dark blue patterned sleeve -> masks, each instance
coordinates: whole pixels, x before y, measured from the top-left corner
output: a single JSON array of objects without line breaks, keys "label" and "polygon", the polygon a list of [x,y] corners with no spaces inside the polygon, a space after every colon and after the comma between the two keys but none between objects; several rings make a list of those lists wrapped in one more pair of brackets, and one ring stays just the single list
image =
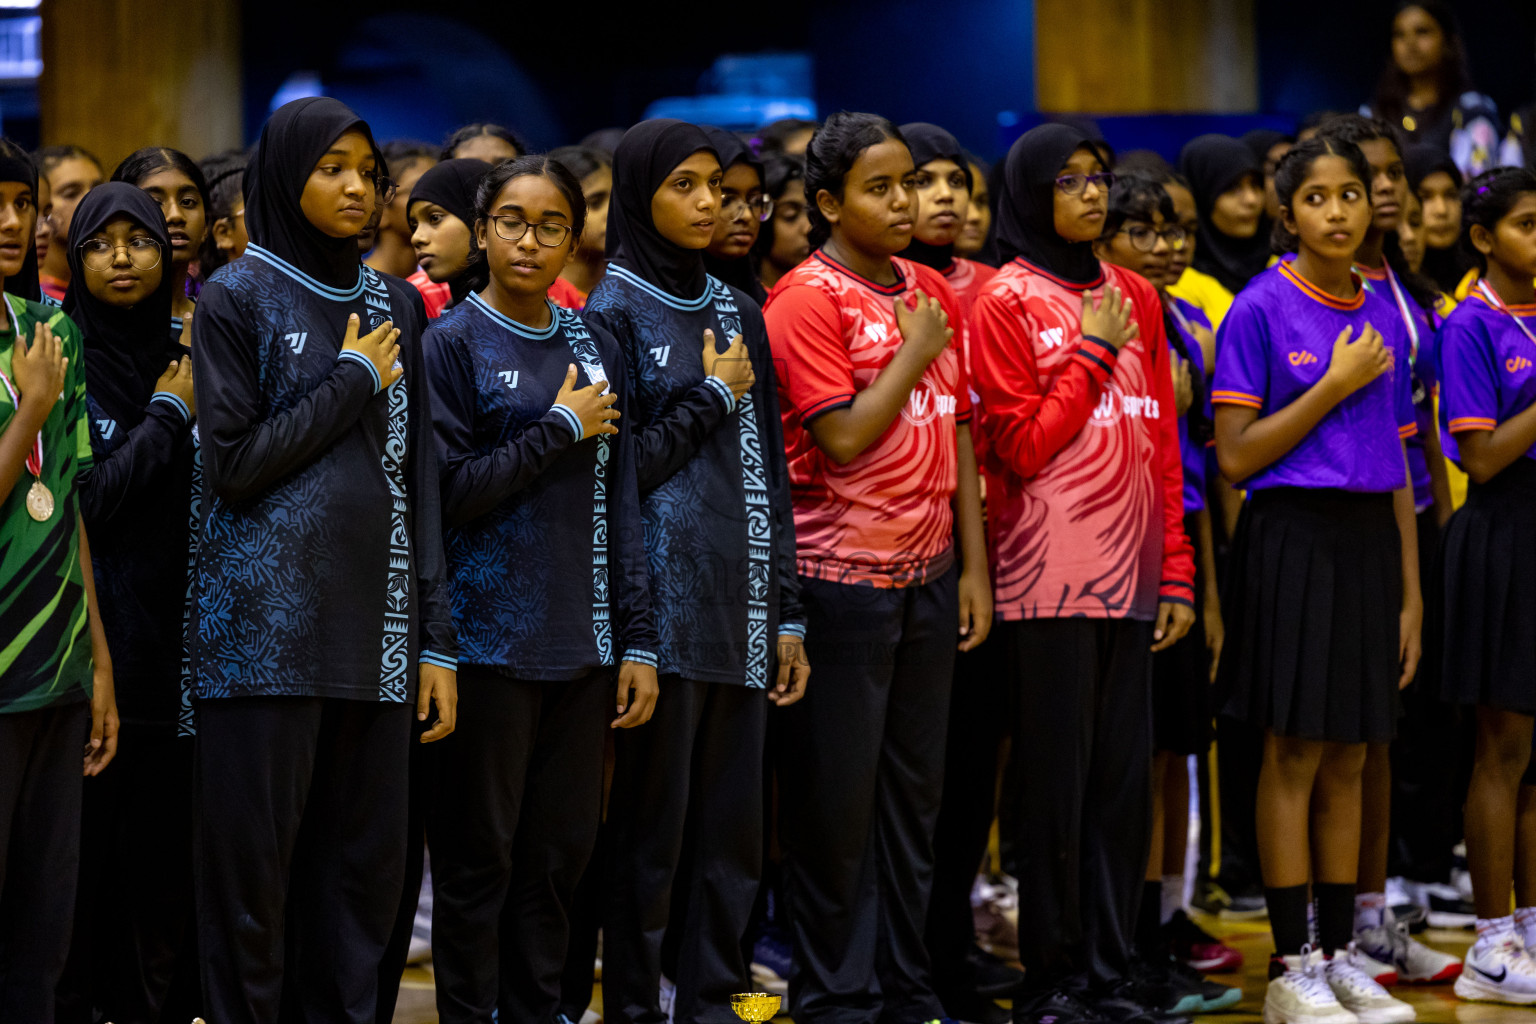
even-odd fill
[{"label": "dark blue patterned sleeve", "polygon": [[207,479],[215,492],[229,502],[239,502],[260,494],[282,478],[304,466],[350,430],[377,389],[375,372],[365,361],[339,357],[328,374],[307,395],[288,409],[263,418],[261,342],[235,296],[215,280],[202,291],[198,305],[193,372]]},{"label": "dark blue patterned sleeve", "polygon": [[651,605],[650,582],[636,474],[636,462],[630,413],[630,391],[624,355],[619,344],[599,328],[592,333],[598,340],[605,364],[617,367],[614,375],[619,434],[615,435],[612,500],[609,509],[610,529],[609,548],[612,553],[615,573],[612,583],[621,660],[635,661],[657,667],[659,640]]},{"label": "dark blue patterned sleeve", "polygon": [[796,556],[796,539],[793,510],[774,362],[763,322],[759,316],[755,322],[761,330],[760,345],[756,346],[756,381],[753,390],[761,426],[764,454],[770,484],[769,493],[774,523],[774,558],[778,587],[778,634],[805,637],[805,618],[800,598]]},{"label": "dark blue patterned sleeve", "polygon": [[[639,494],[644,497],[675,474],[695,456],[704,442],[736,406],[728,387],[718,377],[708,377],[700,381],[669,408],[652,413],[639,405],[635,376],[626,377],[629,382],[636,425],[651,422],[635,429],[633,440]],[[583,320],[613,335],[622,343],[626,366],[636,366],[635,338],[621,318],[590,310],[583,314]],[[701,350],[703,343],[701,335],[697,342]]]},{"label": "dark blue patterned sleeve", "polygon": [[[93,458],[92,467],[84,473],[78,487],[81,513],[88,528],[111,522],[124,505],[164,479],[182,454],[176,440],[189,428],[190,414],[186,406],[175,395],[156,393],[152,398],[143,420],[131,429],[119,424],[87,398]],[[120,431],[124,432],[122,437],[111,436]]]}]

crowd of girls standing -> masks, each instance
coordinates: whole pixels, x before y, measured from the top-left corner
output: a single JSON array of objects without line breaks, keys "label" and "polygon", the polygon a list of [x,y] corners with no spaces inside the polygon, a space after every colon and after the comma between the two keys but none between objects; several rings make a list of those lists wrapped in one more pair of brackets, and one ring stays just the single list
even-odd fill
[{"label": "crowd of girls standing", "polygon": [[[1184,915],[1185,759],[1216,747],[1220,799],[1198,898],[1268,915],[1275,939],[1265,1021],[1388,1024],[1414,1015],[1385,985],[1453,979],[1462,998],[1536,1004],[1536,858],[1531,849],[1533,499],[1536,495],[1536,177],[1521,169],[1476,172],[1478,133],[1442,101],[1460,51],[1438,4],[1400,13],[1381,113],[1321,119],[1301,143],[1274,132],[1191,140],[1175,170],[1153,157],[1116,163],[1102,139],[1057,123],[1025,132],[991,174],[940,126],[852,112],[741,136],[668,119],[541,155],[501,125],[469,124],[440,147],[376,142],[363,119],[334,99],[298,99],[275,112],[249,157],[142,148],[110,172],[77,146],[26,154],[0,140],[0,268],[5,288],[0,503],[0,734],[0,1015],[9,1020],[390,1020],[429,846],[436,1001],[442,1021],[575,1020],[590,996],[592,929],[602,926],[604,1019],[728,1021],[731,994],[748,989],[765,900],[792,947],[788,1008],[798,1021],[1146,1023],[1231,1007],[1242,993],[1199,974],[1241,961]],[[1465,963],[1413,940],[1388,897],[1388,872],[1443,876],[1463,823],[1478,927]],[[1019,970],[975,948],[968,893],[996,816],[1020,894]]]}]

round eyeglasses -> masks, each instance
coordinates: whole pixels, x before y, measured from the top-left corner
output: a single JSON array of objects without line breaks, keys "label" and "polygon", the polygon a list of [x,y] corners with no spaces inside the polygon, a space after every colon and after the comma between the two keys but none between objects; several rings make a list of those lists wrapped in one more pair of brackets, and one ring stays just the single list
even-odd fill
[{"label": "round eyeglasses", "polygon": [[1106,193],[1112,188],[1117,176],[1109,171],[1092,174],[1069,174],[1060,176],[1055,179],[1055,186],[1062,193],[1069,196],[1077,196],[1082,194],[1089,183],[1094,184],[1102,192]]},{"label": "round eyeglasses", "polygon": [[92,272],[103,272],[111,268],[115,262],[118,251],[126,251],[131,266],[138,270],[151,270],[160,263],[161,250],[157,240],[141,236],[130,239],[126,244],[114,244],[103,239],[90,239],[80,244],[79,249],[84,267]]},{"label": "round eyeglasses", "polygon": [[544,247],[556,247],[562,244],[570,234],[572,229],[569,225],[547,221],[532,224],[516,216],[502,215],[489,217],[497,236],[508,241],[517,241],[523,238],[531,226],[534,230],[534,236],[538,244]]},{"label": "round eyeglasses", "polygon": [[1165,226],[1160,232],[1145,223],[1123,226],[1118,233],[1126,234],[1134,250],[1148,254],[1153,251],[1159,238],[1163,239],[1171,251],[1178,252],[1184,249],[1188,240],[1188,234],[1182,226],[1176,225]]},{"label": "round eyeglasses", "polygon": [[750,210],[760,222],[765,222],[771,217],[774,207],[774,201],[769,197],[761,194],[744,196],[733,194],[725,196],[722,200],[722,217],[730,219],[740,207],[744,206]]}]

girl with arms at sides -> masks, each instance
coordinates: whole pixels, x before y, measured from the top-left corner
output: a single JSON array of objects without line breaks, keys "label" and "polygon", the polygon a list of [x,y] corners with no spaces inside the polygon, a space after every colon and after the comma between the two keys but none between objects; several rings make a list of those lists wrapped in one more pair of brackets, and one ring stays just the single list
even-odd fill
[{"label": "girl with arms at sides", "polygon": [[[1239,295],[1220,331],[1214,388],[1217,453],[1223,475],[1250,491],[1233,543],[1222,610],[1227,634],[1217,681],[1227,714],[1264,732],[1264,751],[1257,792],[1257,836],[1275,949],[1264,1010],[1267,1023],[1360,1020],[1366,1024],[1411,1020],[1414,1014],[1360,969],[1351,953],[1361,830],[1361,780],[1368,744],[1391,741],[1397,712],[1397,692],[1417,670],[1421,622],[1416,529],[1403,440],[1415,431],[1409,348],[1392,303],[1366,289],[1351,267],[1372,220],[1369,164],[1354,143],[1321,136],[1295,146],[1276,170],[1282,214],[1275,247],[1297,255],[1266,271]],[[1309,878],[1320,947],[1308,941]]]},{"label": "girl with arms at sides", "polygon": [[[52,224],[57,238],[68,239],[74,209],[89,190],[102,183],[105,176],[99,160],[80,146],[66,144],[41,148],[33,155],[41,174],[49,179],[53,204]],[[66,246],[50,248],[49,261],[40,267],[41,291],[61,303],[70,282]]]},{"label": "girl with arms at sides", "polygon": [[484,255],[477,242],[474,229],[478,186],[493,165],[477,159],[456,158],[437,163],[419,177],[408,200],[407,213],[415,261],[430,283],[449,287],[447,302],[436,310],[428,309],[429,317],[436,317],[485,283]]},{"label": "girl with arms at sides", "polygon": [[440,156],[441,160],[460,158],[481,159],[493,165],[507,159],[514,159],[528,149],[514,131],[500,125],[488,123],[471,123],[456,130],[445,143]]},{"label": "girl with arms at sides", "polygon": [[128,183],[144,190],[160,205],[170,242],[165,273],[169,277],[172,299],[170,324],[174,337],[181,338],[185,320],[191,317],[195,304],[188,290],[189,267],[197,258],[207,232],[207,185],[200,168],[182,152],[162,147],[147,147],[130,155],[114,170],[111,181]]},{"label": "girl with arms at sides", "polygon": [[549,153],[550,158],[561,163],[580,179],[587,210],[585,226],[576,251],[561,272],[559,282],[552,287],[551,296],[558,304],[575,309],[583,309],[588,295],[606,271],[606,232],[608,209],[612,194],[613,180],[610,154],[592,147],[579,145],[556,148]]},{"label": "girl with arms at sides", "polygon": [[777,282],[766,309],[776,365],[795,502],[797,552],[811,660],[836,665],[835,685],[815,691],[786,718],[779,770],[785,887],[797,958],[790,985],[791,1013],[802,1021],[866,1020],[927,1021],[945,1014],[932,986],[924,937],[956,649],[972,650],[988,636],[992,615],[977,473],[970,435],[971,403],[960,350],[950,342],[962,323],[958,304],[939,272],[896,256],[910,244],[916,206],[914,160],[898,128],[876,114],[839,112],[818,129],[807,151],[806,193],[811,205],[813,255]]},{"label": "girl with arms at sides", "polygon": [[764,289],[771,290],[779,278],[803,262],[810,254],[809,234],[810,222],[804,188],[804,158],[770,151],[763,156],[765,193],[773,205],[772,215],[763,224],[753,248],[753,258],[758,268],[759,279]]},{"label": "girl with arms at sides", "polygon": [[[611,869],[604,933],[604,1017],[612,1022],[658,1020],[663,933],[673,930],[678,966],[673,1014],[678,1021],[725,1019],[732,995],[749,981],[740,946],[761,873],[763,748],[768,704],[791,704],[802,695],[809,671],[801,645],[804,626],[793,567],[794,532],[768,345],[760,314],[748,296],[707,275],[702,259],[721,209],[719,160],[702,128],[659,118],[632,127],[614,154],[614,197],[608,220],[609,270],[591,295],[584,317],[620,340],[629,384],[626,415],[635,439],[637,475],[660,652],[661,700],[647,729],[619,732],[607,822]],[[683,919],[669,918],[678,861],[690,863],[693,880]]]},{"label": "girl with arms at sides", "polygon": [[444,565],[428,392],[418,343],[424,313],[414,288],[361,265],[355,237],[378,201],[381,160],[364,121],[334,98],[304,98],[282,106],[264,126],[246,181],[249,245],[246,256],[217,273],[200,294],[194,373],[205,474],[191,642],[196,704],[197,901],[206,1017],[231,1023],[275,1020],[280,999],[294,1000],[309,1015],[360,1022],[375,1018],[379,966],[400,902],[406,865],[408,747],[413,719],[425,721],[435,701],[439,718],[420,739],[429,743],[451,733],[455,719],[454,636]]},{"label": "girl with arms at sides", "polygon": [[1189,182],[1199,210],[1198,244],[1189,269],[1168,288],[1170,294],[1194,304],[1204,312],[1214,328],[1218,328],[1235,294],[1266,266],[1271,256],[1268,243],[1269,221],[1264,215],[1265,190],[1262,164],[1252,151],[1238,140],[1219,134],[1206,134],[1189,141],[1180,153],[1179,170]]},{"label": "girl with arms at sides", "polygon": [[112,182],[93,189],[80,204],[72,221],[71,284],[64,308],[83,333],[94,466],[81,487],[81,512],[94,540],[93,561],[123,720],[134,734],[115,771],[85,785],[80,892],[69,973],[60,987],[60,1022],[89,1021],[94,1008],[113,1021],[191,1018],[200,1008],[194,982],[173,987],[175,977],[196,979],[196,947],[186,941],[192,926],[192,750],[183,675],[190,556],[196,529],[196,453],[191,358],[166,332],[174,290],[173,249],[160,206],[151,194],[127,182]]},{"label": "girl with arms at sides", "polygon": [[604,726],[631,729],[648,721],[656,701],[656,642],[629,424],[624,419],[627,386],[618,342],[546,297],[581,233],[585,209],[578,181],[548,156],[531,156],[501,163],[481,180],[474,219],[489,283],[436,321],[425,337],[443,485],[447,553],[461,653],[461,688],[477,710],[443,746],[430,835],[434,878],[434,960],[439,1014],[444,1021],[556,1020],[572,894],[594,846],[602,799]]},{"label": "girl with arms at sides", "polygon": [[19,298],[11,291],[35,288],[36,168],[23,150],[0,138],[0,276],[3,280],[6,324],[0,336],[0,635],[9,638],[0,656],[0,949],[0,1019],[24,1021],[54,1020],[56,986],[66,962],[75,907],[81,835],[82,776],[97,776],[116,755],[118,727],[111,659],[98,611],[86,530],[80,518],[78,483],[92,462],[82,351],[77,328],[61,310]]},{"label": "girl with arms at sides", "polygon": [[[1414,496],[1421,578],[1427,574],[1439,545],[1439,529],[1452,512],[1452,500],[1434,415],[1433,396],[1438,374],[1431,314],[1435,298],[1434,284],[1410,271],[1396,239],[1409,191],[1397,131],[1387,122],[1351,113],[1325,121],[1318,136],[1358,145],[1370,168],[1372,221],[1355,256],[1355,270],[1368,289],[1391,304],[1399,316],[1376,325],[1383,334],[1397,332],[1408,350],[1417,431],[1405,442]],[[1368,748],[1362,787],[1362,843],[1357,881],[1355,935],[1357,965],[1386,985],[1402,981],[1421,983],[1451,981],[1460,973],[1460,961],[1414,940],[1405,928],[1398,928],[1387,904],[1386,887],[1392,827],[1393,780],[1424,767],[1430,780],[1454,778],[1438,756],[1456,745],[1447,710],[1420,686],[1404,694],[1402,714],[1393,744],[1372,743]],[[1457,813],[1453,794],[1437,805],[1429,803],[1426,793],[1415,796],[1411,817],[1420,823],[1439,815],[1449,851]]]},{"label": "girl with arms at sides", "polygon": [[207,215],[208,227],[198,261],[201,279],[205,282],[223,265],[243,255],[249,239],[245,229],[244,212],[243,180],[248,158],[244,151],[234,150],[202,160],[199,166],[207,183]]},{"label": "girl with arms at sides", "polygon": [[1212,527],[1205,496],[1206,444],[1211,435],[1211,413],[1202,349],[1182,311],[1174,315],[1164,289],[1171,278],[1173,254],[1190,245],[1166,190],[1151,177],[1133,174],[1115,179],[1102,232],[1094,250],[1101,261],[1138,273],[1157,289],[1164,305],[1163,325],[1170,347],[1183,481],[1183,521],[1185,534],[1196,542],[1196,621],[1181,641],[1154,656],[1152,680],[1153,739],[1151,844],[1135,942],[1151,981],[1166,988],[1161,1009],[1177,1012],[1213,1012],[1236,1004],[1242,991],[1205,980],[1170,955],[1170,933],[1164,928],[1182,906],[1189,797],[1186,764],[1190,756],[1204,757],[1209,747],[1212,715],[1208,691],[1223,644]]},{"label": "girl with arms at sides", "polygon": [[705,250],[704,261],[707,272],[716,279],[747,294],[760,306],[766,300],[767,294],[748,258],[759,236],[763,221],[772,215],[773,203],[765,194],[762,163],[743,142],[733,134],[717,128],[705,127],[705,132],[718,155],[722,167],[721,208],[709,246]]},{"label": "girl with arms at sides", "polygon": [[[1532,543],[1536,500],[1536,295],[1536,176],[1523,169],[1502,168],[1479,175],[1463,190],[1464,243],[1479,263],[1481,281],[1444,322],[1439,339],[1442,369],[1440,417],[1455,445],[1447,445],[1471,480],[1466,503],[1447,525],[1441,559],[1443,580],[1432,605],[1432,657],[1444,699],[1475,708],[1477,737],[1465,818],[1467,850],[1477,914],[1477,940],[1469,951],[1455,993],[1464,999],[1520,1004],[1536,1003],[1536,893],[1536,779],[1529,768],[1536,701],[1536,663],[1528,622],[1536,610],[1530,582],[1536,559]],[[1516,912],[1510,915],[1512,882]]]},{"label": "girl with arms at sides", "polygon": [[1078,1020],[1101,1013],[1117,1021],[1144,1021],[1162,1000],[1131,975],[1132,944],[1150,840],[1151,654],[1175,644],[1194,622],[1194,555],[1182,527],[1183,491],[1175,401],[1161,306],[1146,280],[1095,258],[1113,180],[1099,146],[1073,127],[1048,124],[1028,131],[1014,145],[1005,162],[997,237],[1004,265],[984,288],[974,307],[976,388],[986,413],[989,537],[995,556],[997,608],[1019,715],[1014,750],[1020,782],[1017,821],[1033,823],[1020,839],[1020,935],[1027,990],[1015,998],[1015,1021]]}]

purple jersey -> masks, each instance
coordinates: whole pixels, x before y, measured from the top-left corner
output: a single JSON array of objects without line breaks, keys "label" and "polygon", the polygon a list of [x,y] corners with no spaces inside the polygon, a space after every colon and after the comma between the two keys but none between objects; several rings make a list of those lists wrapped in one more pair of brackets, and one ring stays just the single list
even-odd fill
[{"label": "purple jersey", "polygon": [[[1407,440],[1406,450],[1416,509],[1423,510],[1434,502],[1425,448],[1425,439],[1432,426],[1434,388],[1438,378],[1435,357],[1435,333],[1428,315],[1412,298],[1390,267],[1384,265],[1380,271],[1362,267],[1355,268],[1365,280],[1365,287],[1388,302],[1397,311],[1396,328],[1404,332],[1412,357],[1413,376],[1412,387],[1417,432]],[[1375,324],[1386,335],[1386,325]]]},{"label": "purple jersey", "polygon": [[[1536,346],[1519,325],[1536,335],[1536,305],[1507,306],[1508,312],[1494,307],[1479,291],[1474,291],[1445,320],[1438,340],[1441,371],[1441,419],[1447,439],[1464,431],[1492,429],[1530,406],[1536,399]],[[1460,459],[1456,447],[1446,440],[1447,456]],[[1536,446],[1525,455],[1536,459]]]},{"label": "purple jersey", "polygon": [[[1205,446],[1191,438],[1187,413],[1178,420],[1180,451],[1183,473],[1183,505],[1186,516],[1205,509],[1206,463]],[[1204,312],[1197,307],[1181,299],[1170,297],[1169,306],[1172,321],[1189,351],[1191,375],[1203,381],[1206,374],[1203,351],[1191,328],[1196,325],[1210,330],[1210,323]],[[1209,382],[1205,382],[1204,395],[1204,409],[1207,422],[1213,421]],[[1170,344],[1171,352],[1177,357],[1178,351]]]},{"label": "purple jersey", "polygon": [[1376,492],[1394,491],[1406,484],[1401,440],[1416,433],[1406,332],[1393,305],[1361,287],[1352,300],[1342,300],[1319,290],[1284,261],[1256,275],[1235,300],[1217,335],[1219,356],[1212,392],[1213,403],[1252,406],[1265,417],[1292,403],[1320,380],[1330,364],[1335,338],[1348,326],[1358,339],[1368,324],[1377,327],[1393,355],[1392,369],[1339,403],[1289,452],[1242,483],[1249,490],[1286,486]]}]

